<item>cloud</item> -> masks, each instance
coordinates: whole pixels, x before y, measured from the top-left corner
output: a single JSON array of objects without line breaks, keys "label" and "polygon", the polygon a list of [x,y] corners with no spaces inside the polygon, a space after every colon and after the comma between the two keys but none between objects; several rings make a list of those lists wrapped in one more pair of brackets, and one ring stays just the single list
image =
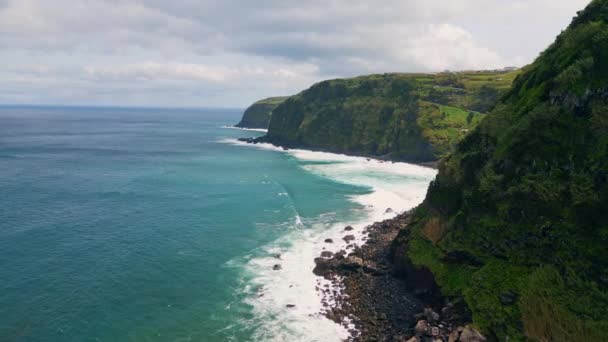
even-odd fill
[{"label": "cloud", "polygon": [[[0,44],[3,63],[0,67],[0,86],[14,94],[17,88],[27,93],[27,84],[53,84],[63,88],[61,96],[53,97],[54,90],[44,91],[32,86],[28,94],[15,95],[15,99],[28,98],[36,102],[54,102],[115,101],[129,103],[140,100],[142,105],[172,104],[173,99],[159,96],[164,86],[168,92],[180,92],[180,103],[191,105],[210,105],[243,106],[259,97],[296,92],[321,79],[377,72],[410,71],[429,71],[489,68],[530,62],[589,0],[426,0],[386,0],[373,2],[361,0],[321,0],[299,1],[275,0],[248,1],[226,0],[139,0],[90,0],[77,2],[65,0],[0,0]],[[95,93],[116,95],[95,98]],[[12,101],[4,95],[0,101]],[[70,92],[69,87],[79,87]]]}]

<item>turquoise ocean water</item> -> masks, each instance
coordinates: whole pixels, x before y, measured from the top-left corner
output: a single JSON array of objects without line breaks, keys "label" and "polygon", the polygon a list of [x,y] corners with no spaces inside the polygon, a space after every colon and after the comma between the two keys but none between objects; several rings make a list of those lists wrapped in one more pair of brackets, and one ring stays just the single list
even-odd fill
[{"label": "turquoise ocean water", "polygon": [[[380,163],[363,159],[302,151],[285,152],[268,146],[252,147],[237,143],[235,138],[257,136],[262,133],[223,128],[238,121],[241,111],[232,110],[138,109],[39,107],[0,107],[0,341],[295,341],[338,340],[344,333],[344,329],[318,315],[321,308],[314,286],[319,280],[312,275],[312,258],[322,250],[324,237],[339,239],[344,224],[355,224],[358,231],[366,223],[384,217],[387,205],[402,211],[420,202],[435,171],[404,164]],[[282,270],[271,269],[279,263]]]}]

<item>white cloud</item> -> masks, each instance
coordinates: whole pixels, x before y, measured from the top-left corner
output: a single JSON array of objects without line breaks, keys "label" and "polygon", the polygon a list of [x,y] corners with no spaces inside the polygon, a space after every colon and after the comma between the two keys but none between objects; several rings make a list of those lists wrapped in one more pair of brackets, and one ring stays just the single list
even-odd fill
[{"label": "white cloud", "polygon": [[461,69],[494,69],[505,65],[504,60],[500,57],[496,51],[478,44],[470,33],[461,28],[448,24],[441,24],[431,26],[408,44],[404,44],[401,50],[404,59],[412,58],[428,70]]},{"label": "white cloud", "polygon": [[213,68],[202,65],[183,63],[169,63],[145,62],[140,64],[131,64],[116,66],[103,66],[99,67],[93,66],[88,66],[84,68],[85,74],[90,77],[96,79],[102,79],[107,78],[116,79],[139,80],[164,79],[173,79],[202,80],[216,82],[220,82],[225,81],[238,71],[227,68]]},{"label": "white cloud", "polygon": [[[180,94],[180,104],[243,106],[259,97],[296,92],[321,79],[377,72],[491,68],[530,62],[589,0],[426,0],[391,0],[375,1],[355,0],[265,1],[211,0],[95,0],[79,1],[57,0],[0,0],[0,87],[7,90],[0,101],[10,102],[25,98],[35,102],[51,102],[66,101],[76,103],[110,101],[148,105],[172,105],[174,97],[159,96],[164,86],[167,94]],[[34,84],[55,84],[57,89],[32,86],[28,91],[27,82]],[[16,94],[17,88],[27,94]],[[106,97],[94,94],[114,94]]]}]

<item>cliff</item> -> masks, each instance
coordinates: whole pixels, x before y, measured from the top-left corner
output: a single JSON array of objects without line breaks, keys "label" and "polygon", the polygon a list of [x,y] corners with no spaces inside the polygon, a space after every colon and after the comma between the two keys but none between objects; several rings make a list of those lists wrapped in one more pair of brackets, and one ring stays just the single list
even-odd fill
[{"label": "cliff", "polygon": [[271,97],[257,102],[246,109],[240,122],[234,127],[244,128],[267,129],[273,110],[288,98],[286,97]]},{"label": "cliff", "polygon": [[396,259],[432,271],[443,294],[463,298],[472,312],[474,324],[493,340],[578,341],[608,341],[608,188],[608,0],[594,0],[544,52],[516,78],[511,89],[473,132],[458,144],[454,152],[441,163],[438,176],[429,189],[425,202],[416,210],[414,222],[401,232],[395,243]]},{"label": "cliff", "polygon": [[338,79],[321,82],[290,98],[274,109],[267,136],[261,140],[285,147],[295,147],[413,162],[433,162],[447,155],[455,144],[480,122],[485,115],[508,89],[517,72],[474,72],[431,74],[389,74],[365,76],[348,79]]}]

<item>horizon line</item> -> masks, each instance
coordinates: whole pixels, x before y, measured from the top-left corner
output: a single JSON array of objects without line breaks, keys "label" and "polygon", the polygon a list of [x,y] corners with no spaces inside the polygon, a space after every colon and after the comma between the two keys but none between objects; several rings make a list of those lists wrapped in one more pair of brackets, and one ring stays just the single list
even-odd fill
[{"label": "horizon line", "polygon": [[91,109],[96,108],[119,109],[160,109],[183,110],[243,110],[247,107],[215,107],[211,106],[207,107],[201,106],[186,106],[182,107],[176,106],[157,106],[135,105],[105,105],[71,104],[20,104],[0,103],[0,108],[20,107],[25,108],[25,107],[34,108],[74,108]]}]

